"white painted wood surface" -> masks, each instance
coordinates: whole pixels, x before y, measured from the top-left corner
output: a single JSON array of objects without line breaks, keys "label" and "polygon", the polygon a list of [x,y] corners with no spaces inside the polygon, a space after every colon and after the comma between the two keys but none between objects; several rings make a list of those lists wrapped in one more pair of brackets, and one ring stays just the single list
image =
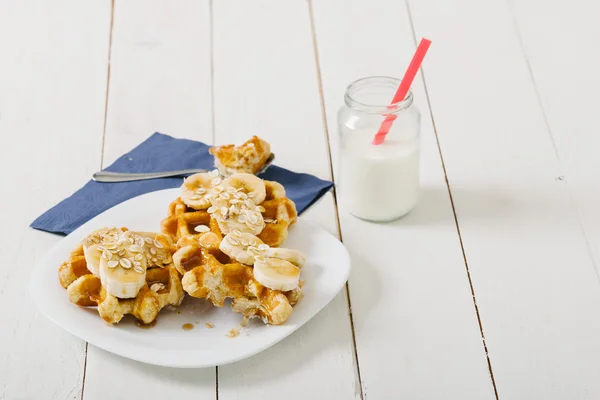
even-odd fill
[{"label": "white painted wood surface", "polygon": [[[408,0],[408,4],[390,0],[201,0],[112,0],[75,1],[3,0],[0,4],[0,161],[1,222],[11,227],[0,232],[0,343],[0,399],[104,399],[108,398],[287,399],[596,399],[600,397],[600,278],[600,226],[598,169],[600,68],[598,3],[581,0],[570,2],[531,0]],[[336,165],[336,116],[346,84],[365,75],[401,75],[414,50],[416,36],[434,40],[423,70],[413,87],[422,116],[422,201],[413,214],[393,224],[368,224],[347,215],[340,200],[339,227],[354,261],[349,294],[344,291],[312,321],[283,342],[250,359],[215,369],[181,370],[152,367],[111,355],[77,340],[38,314],[27,300],[28,268],[60,238],[27,228],[36,216],[80,187],[96,169],[109,164],[155,131],[212,143],[239,141],[255,133],[271,141],[279,165],[330,179],[329,145]],[[338,235],[337,209],[333,195],[328,195],[304,216]]]},{"label": "white painted wood surface", "polygon": [[[364,392],[371,399],[387,398],[392,391],[400,398],[440,399],[445,398],[494,399],[494,394],[458,236],[422,83],[419,78],[413,86],[417,106],[422,112],[422,153],[421,168],[422,198],[419,207],[409,216],[397,222],[385,224],[375,224],[359,220],[344,212],[344,199],[340,198],[342,214],[341,225],[344,242],[350,250],[354,262],[350,285],[358,353]],[[347,84],[361,77],[379,75],[397,76],[410,62],[415,46],[405,5],[399,2],[376,1],[314,0],[315,26],[330,137],[335,156],[337,145],[337,112]],[[385,38],[395,37],[392,47],[385,49]],[[437,45],[434,37],[431,53]],[[455,367],[460,359],[460,368]]]},{"label": "white painted wood surface", "polygon": [[[597,355],[600,351],[600,285],[568,187],[561,178],[564,172],[553,145],[520,44],[510,7],[503,1],[485,2],[463,0],[453,2],[411,1],[411,11],[417,34],[438,38],[436,51],[432,51],[424,72],[463,240],[499,397],[513,399],[593,399],[600,397],[599,364]],[[549,34],[553,30],[568,31],[568,17],[559,17],[554,24],[533,26],[541,40],[557,44],[560,33]],[[551,11],[544,2],[528,4],[530,19]],[[548,60],[543,67],[556,69],[559,63]],[[593,97],[579,97],[576,103],[594,101]],[[568,42],[582,52],[587,50],[575,42]],[[574,136],[587,133],[570,131]],[[552,94],[559,97],[568,90]],[[587,78],[598,80],[594,73]]]},{"label": "white painted wood surface", "polygon": [[[600,182],[596,177],[596,172],[600,170],[600,159],[596,155],[600,145],[600,115],[597,110],[600,102],[596,95],[600,92],[600,57],[596,42],[600,35],[600,27],[595,16],[600,15],[600,4],[596,2],[574,1],[568,5],[557,2],[546,3],[538,1],[510,2],[514,20],[521,38],[522,50],[527,58],[534,82],[548,126],[547,130],[554,143],[564,180],[573,199],[597,269],[600,262],[600,208],[597,203],[600,195]],[[559,25],[569,29],[555,29]]]},{"label": "white painted wood surface", "polygon": [[0,221],[4,227],[0,231],[0,309],[0,399],[80,399],[85,356],[85,343],[70,335],[36,312],[28,297],[30,266],[61,239],[52,235],[33,231],[28,226],[38,215],[71,193],[89,179],[90,174],[100,166],[100,149],[106,81],[110,4],[105,1],[82,2],[75,0],[57,2],[6,0],[0,2],[0,171]]}]

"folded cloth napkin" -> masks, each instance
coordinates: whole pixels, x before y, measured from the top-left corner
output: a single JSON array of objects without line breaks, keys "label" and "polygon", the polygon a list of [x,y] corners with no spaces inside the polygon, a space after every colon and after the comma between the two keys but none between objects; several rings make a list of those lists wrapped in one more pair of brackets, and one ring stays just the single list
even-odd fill
[{"label": "folded cloth napkin", "polygon": [[[174,177],[140,181],[113,183],[100,183],[91,180],[82,188],[37,218],[30,226],[35,229],[61,234],[68,234],[95,216],[124,201],[143,194],[164,189],[180,187],[182,183],[182,177]],[[197,168],[214,169],[213,156],[208,153],[210,146],[200,142],[183,139],[178,139],[159,133],[155,133],[145,141],[128,153],[122,156],[114,163],[106,169],[107,171],[137,173],[166,171]],[[300,214],[313,204],[332,188],[333,183],[307,174],[297,173],[272,165],[262,174],[260,178],[279,182],[285,187],[288,197],[294,201]]]}]

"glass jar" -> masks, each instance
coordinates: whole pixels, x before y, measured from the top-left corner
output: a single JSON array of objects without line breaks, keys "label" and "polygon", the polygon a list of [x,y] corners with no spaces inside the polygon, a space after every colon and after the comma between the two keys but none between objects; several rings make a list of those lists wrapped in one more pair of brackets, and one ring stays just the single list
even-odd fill
[{"label": "glass jar", "polygon": [[[409,213],[418,201],[419,193],[420,116],[418,109],[413,104],[413,94],[409,91],[404,101],[389,104],[400,83],[399,79],[387,77],[367,77],[351,83],[347,88],[345,95],[345,105],[340,108],[338,115],[338,130],[340,147],[339,182],[340,202],[351,214],[362,219],[373,221],[392,221]],[[372,140],[386,118],[388,123],[392,119],[392,125],[382,144],[374,145]]]}]

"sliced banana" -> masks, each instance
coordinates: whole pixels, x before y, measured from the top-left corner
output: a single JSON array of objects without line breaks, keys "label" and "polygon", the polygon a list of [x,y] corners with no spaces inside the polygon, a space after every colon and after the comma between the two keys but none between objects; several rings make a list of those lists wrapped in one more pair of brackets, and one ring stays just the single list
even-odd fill
[{"label": "sliced banana", "polygon": [[212,206],[208,208],[208,211],[216,220],[222,233],[227,234],[236,230],[252,234],[257,235],[264,229],[265,225],[264,219],[262,213],[266,211],[260,204],[266,198],[266,188],[263,180],[251,174],[243,173],[239,173],[226,178],[223,182],[222,186],[216,187],[212,199]]},{"label": "sliced banana", "polygon": [[93,244],[88,246],[84,245],[83,250],[88,270],[95,276],[99,276],[99,269],[100,261],[102,253],[98,248],[102,248],[101,244]]},{"label": "sliced banana", "polygon": [[250,233],[235,230],[225,236],[219,245],[219,249],[228,256],[243,264],[250,265],[254,265],[255,259],[253,252],[248,251],[249,247],[254,247],[258,248],[260,245],[267,246],[257,237]]},{"label": "sliced banana", "polygon": [[117,240],[121,235],[125,234],[126,230],[122,228],[121,229],[113,228],[101,228],[91,233],[83,239],[82,246],[88,270],[98,277],[99,271],[100,258],[106,249],[105,246],[107,243],[111,243]]},{"label": "sliced banana", "polygon": [[300,269],[288,261],[275,258],[268,258],[266,259],[257,259],[254,265],[254,278],[261,284],[266,287],[274,290],[287,291],[295,289],[299,285]]},{"label": "sliced banana", "polygon": [[146,262],[143,258],[138,261],[134,261],[134,257],[130,254],[122,258],[116,257],[108,261],[102,257],[100,261],[99,272],[100,278],[102,285],[108,293],[118,298],[124,299],[136,297],[139,291],[146,283]]},{"label": "sliced banana", "polygon": [[221,210],[217,210],[214,214],[220,229],[223,234],[228,234],[236,230],[244,233],[248,233],[253,235],[257,235],[261,233],[265,226],[264,218],[260,212],[255,212],[251,210],[239,210],[239,213],[235,213],[228,209],[224,208]]},{"label": "sliced banana", "polygon": [[288,261],[298,267],[302,268],[306,262],[306,258],[304,254],[298,250],[285,248],[275,248],[269,247],[265,252],[267,257],[280,259]]},{"label": "sliced banana", "polygon": [[192,175],[185,179],[183,184],[181,187],[181,199],[187,206],[197,210],[201,210],[209,208],[211,204],[212,189],[221,183],[221,178],[213,172],[206,173],[200,173]]},{"label": "sliced banana", "polygon": [[265,209],[261,206],[255,206],[251,200],[247,199],[248,204],[241,204],[234,201],[221,206],[213,204],[207,211],[214,217],[218,224],[221,232],[226,235],[236,230],[257,235],[263,230],[266,224],[262,213]]},{"label": "sliced banana", "polygon": [[142,237],[145,243],[139,243],[142,245],[146,245],[153,244],[155,239],[165,248],[169,249],[173,247],[174,245],[173,239],[169,235],[161,233],[151,232],[147,232],[140,231],[136,232],[132,232],[135,234]]},{"label": "sliced banana", "polygon": [[213,232],[207,232],[198,238],[198,242],[202,248],[209,250],[209,251],[218,249],[221,240],[220,236],[219,236]]},{"label": "sliced banana", "polygon": [[236,198],[240,200],[246,200],[246,196],[250,199],[257,205],[258,205],[264,201],[266,197],[266,189],[264,181],[252,174],[244,173],[237,173],[226,178],[223,182],[224,191],[232,196],[232,198]]},{"label": "sliced banana", "polygon": [[286,191],[283,185],[275,181],[268,181],[270,182],[271,192],[271,196],[274,198],[282,198],[286,197]]},{"label": "sliced banana", "polygon": [[146,283],[146,270],[148,265],[145,256],[144,258],[143,238],[132,232],[125,232],[119,236],[117,242],[109,241],[103,242],[99,265],[99,275],[103,288],[110,294],[118,298],[124,299],[136,297],[139,291]]}]

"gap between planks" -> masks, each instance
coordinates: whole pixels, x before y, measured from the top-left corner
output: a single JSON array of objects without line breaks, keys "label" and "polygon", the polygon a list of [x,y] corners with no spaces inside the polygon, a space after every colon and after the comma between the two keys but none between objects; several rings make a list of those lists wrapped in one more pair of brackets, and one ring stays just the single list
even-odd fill
[{"label": "gap between planks", "polygon": [[214,71],[214,19],[213,4],[213,0],[209,0],[209,40],[210,62],[210,79],[211,85],[210,89],[211,109],[211,117],[212,139],[212,144],[215,145],[216,135],[215,105]]},{"label": "gap between planks", "polygon": [[[112,45],[114,18],[115,0],[111,0],[111,4],[110,21],[108,49],[107,64],[107,74],[105,96],[104,116],[102,137],[101,146],[101,155],[100,170],[103,170],[106,130],[108,109],[109,93],[111,69],[111,61]],[[87,362],[89,343],[86,341],[85,348],[82,383],[80,400],[84,400],[84,395],[87,367]]]},{"label": "gap between planks", "polygon": [[[214,15],[213,0],[209,0],[209,40],[210,62],[210,86],[211,114],[212,144],[215,145],[216,135],[215,105],[215,91],[214,68]],[[215,366],[215,399],[219,400],[219,370],[218,366]]]},{"label": "gap between planks", "polygon": [[[307,0],[308,6],[311,34],[317,78],[318,89],[319,95],[322,120],[326,140],[327,154],[331,180],[335,183],[335,178],[334,174],[332,156],[330,137],[329,133],[323,88],[319,55],[316,33],[316,27],[314,21],[313,5],[312,0]],[[365,399],[357,348],[356,336],[355,332],[350,293],[349,283],[346,282],[345,287],[349,318],[352,336],[353,348],[353,354],[355,362],[359,390],[361,399]],[[334,203],[335,217],[338,235],[343,243],[343,239],[339,215],[338,198],[335,184],[333,185],[332,191]]]},{"label": "gap between planks", "polygon": [[[445,164],[435,120],[433,113],[427,86],[424,70],[421,67],[421,73],[426,99],[433,128],[435,135],[438,150],[443,170],[445,180],[458,236],[467,276],[471,292],[474,307],[479,327],[483,345],[489,372],[496,400],[499,400],[499,398],[492,367],[479,310],[477,302],[465,250],[462,237],[455,206]],[[411,30],[415,47],[417,44],[417,38],[409,2],[409,0],[405,0]]]},{"label": "gap between planks", "polygon": [[114,18],[115,0],[111,0],[110,26],[109,31],[108,57],[107,60],[107,78],[106,82],[105,103],[103,130],[101,148],[101,158],[100,169],[104,168],[103,167],[104,161],[104,153],[106,132],[107,120],[108,109],[109,95],[110,82],[111,70],[111,62],[112,44],[113,34]]}]

